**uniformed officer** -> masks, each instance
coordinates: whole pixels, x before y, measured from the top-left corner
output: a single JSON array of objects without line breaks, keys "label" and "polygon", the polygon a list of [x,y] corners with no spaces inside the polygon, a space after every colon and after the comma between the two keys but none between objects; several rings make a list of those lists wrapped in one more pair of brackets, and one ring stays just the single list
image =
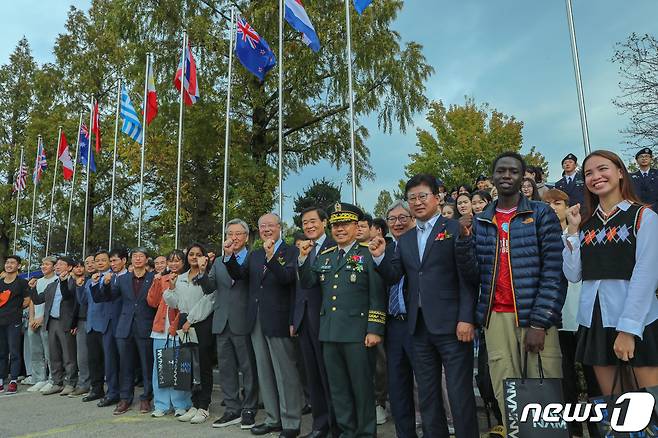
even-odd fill
[{"label": "uniformed officer", "polygon": [[375,368],[376,351],[374,347],[381,342],[385,327],[386,312],[384,282],[374,267],[367,244],[359,244],[356,240],[358,221],[362,219],[363,213],[358,207],[345,203],[337,203],[329,219],[332,235],[337,244],[321,252],[312,260],[313,243],[307,240],[300,245],[299,268],[302,285],[307,288],[319,285],[322,292],[319,338],[323,345],[323,356],[338,427],[342,430],[341,438],[364,437],[376,437],[376,416],[373,379]]},{"label": "uniformed officer", "polygon": [[632,179],[636,193],[639,197],[641,201],[650,205],[655,209],[658,205],[658,169],[651,168],[652,158],[652,150],[649,148],[643,148],[636,153],[635,158],[640,170],[631,174]]},{"label": "uniformed officer", "polygon": [[555,184],[555,188],[565,192],[569,197],[569,206],[579,203],[584,207],[584,180],[581,172],[578,171],[577,166],[577,158],[574,154],[570,153],[562,159],[563,177]]}]

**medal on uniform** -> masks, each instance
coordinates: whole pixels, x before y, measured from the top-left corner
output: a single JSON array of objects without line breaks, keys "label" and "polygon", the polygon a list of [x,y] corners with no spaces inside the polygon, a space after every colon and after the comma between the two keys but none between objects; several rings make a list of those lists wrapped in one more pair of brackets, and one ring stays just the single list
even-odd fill
[{"label": "medal on uniform", "polygon": [[324,274],[320,274],[320,280],[322,283],[325,279],[325,278]]},{"label": "medal on uniform", "polygon": [[352,273],[350,276],[350,280],[352,283],[356,283],[356,274],[357,273],[353,272]]}]

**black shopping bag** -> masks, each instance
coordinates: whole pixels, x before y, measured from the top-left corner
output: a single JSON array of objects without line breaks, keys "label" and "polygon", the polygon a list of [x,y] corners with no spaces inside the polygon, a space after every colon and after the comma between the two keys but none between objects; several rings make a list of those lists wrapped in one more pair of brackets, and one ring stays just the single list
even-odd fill
[{"label": "black shopping bag", "polygon": [[[528,355],[526,351],[525,356],[522,378],[504,379],[505,415],[505,423],[509,437],[526,438],[569,438],[569,431],[566,423],[558,413],[559,421],[553,422],[544,421],[542,414],[543,408],[552,403],[564,403],[561,378],[544,378],[540,355],[538,355],[539,378],[527,378]],[[535,404],[536,408],[527,410],[525,421],[521,421],[525,407],[530,404]]]},{"label": "black shopping bag", "polygon": [[174,389],[188,391],[193,391],[200,390],[200,375],[199,354],[197,344],[189,342],[189,338],[185,336],[178,351],[178,357],[176,363],[176,381],[174,385]]},{"label": "black shopping bag", "polygon": [[175,371],[176,369],[177,355],[179,347],[176,344],[175,338],[171,340],[171,346],[170,343],[170,337],[168,336],[164,348],[156,350],[155,361],[158,383],[159,388],[166,388],[173,387],[175,383],[176,375]]},{"label": "black shopping bag", "polygon": [[[627,399],[618,404],[617,402],[620,396],[625,393],[627,398],[634,394],[652,394],[655,398],[654,388],[631,390],[625,387],[623,376],[624,363],[620,361],[616,370],[612,388],[613,396],[600,396],[591,398],[590,402],[595,405],[605,404],[604,408],[595,409],[594,412],[600,412],[603,418],[595,423],[602,438],[646,438],[658,436],[658,417],[654,411],[654,406],[646,400],[631,401]],[[628,366],[635,383],[635,388],[640,388],[632,366]],[[633,423],[643,423],[638,427],[633,427]],[[617,386],[621,393],[614,393]],[[626,417],[633,414],[633,419]],[[636,397],[640,399],[642,395]]]}]

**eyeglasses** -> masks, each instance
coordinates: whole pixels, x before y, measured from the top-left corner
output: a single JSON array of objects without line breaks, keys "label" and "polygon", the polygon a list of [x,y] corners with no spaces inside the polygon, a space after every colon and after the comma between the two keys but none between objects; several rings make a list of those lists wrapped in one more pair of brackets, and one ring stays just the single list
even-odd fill
[{"label": "eyeglasses", "polygon": [[428,197],[432,193],[421,192],[416,194],[411,194],[407,196],[407,201],[411,203],[416,202],[414,201],[418,200],[422,202],[426,201]]},{"label": "eyeglasses", "polygon": [[236,237],[241,236],[246,234],[247,233],[243,231],[239,231],[237,232],[228,232],[227,235],[229,237]]},{"label": "eyeglasses", "polygon": [[390,224],[395,224],[398,220],[401,224],[405,224],[410,220],[411,216],[409,215],[401,215],[397,216],[390,216],[386,218],[386,221]]}]

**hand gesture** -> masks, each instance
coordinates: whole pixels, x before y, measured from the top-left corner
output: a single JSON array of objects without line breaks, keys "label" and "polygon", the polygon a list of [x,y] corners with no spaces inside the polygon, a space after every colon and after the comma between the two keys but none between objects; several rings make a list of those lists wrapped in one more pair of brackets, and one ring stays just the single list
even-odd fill
[{"label": "hand gesture", "polygon": [[82,276],[81,276],[76,279],[76,285],[79,287],[83,286],[85,282],[85,278]]},{"label": "hand gesture", "polygon": [[384,254],[386,247],[386,242],[384,238],[380,236],[378,236],[371,240],[368,247],[370,252],[373,257],[379,257]]},{"label": "hand gesture", "polygon": [[172,272],[169,277],[170,284],[169,288],[170,290],[174,290],[175,288],[178,275],[177,273],[173,272]]},{"label": "hand gesture", "polygon": [[156,273],[154,276],[154,280],[157,281],[161,279],[162,277],[163,276],[159,273]]},{"label": "hand gesture", "polygon": [[459,218],[460,230],[460,236],[463,237],[467,237],[471,235],[472,229],[473,220],[473,216],[469,214],[465,214],[467,215],[464,215]]},{"label": "hand gesture", "polygon": [[104,284],[106,284],[106,285],[110,283],[112,276],[112,274],[108,272],[104,275],[103,280]]},{"label": "hand gesture", "polygon": [[67,280],[69,276],[70,271],[63,271],[59,276],[60,281],[62,281],[62,282]]},{"label": "hand gesture", "polygon": [[269,260],[273,257],[274,253],[275,245],[275,241],[272,239],[268,239],[264,242],[263,246],[266,254],[266,259]]},{"label": "hand gesture", "polygon": [[230,257],[233,255],[234,251],[234,243],[233,239],[226,239],[224,243],[224,254],[226,257]]},{"label": "hand gesture", "polygon": [[365,345],[367,348],[374,347],[378,344],[381,343],[382,339],[379,335],[368,333],[366,336],[365,341]]},{"label": "hand gesture", "polygon": [[36,286],[37,280],[36,278],[31,278],[28,283],[28,284],[30,288],[34,288]]},{"label": "hand gesture", "polygon": [[91,278],[93,283],[98,283],[100,280],[100,273],[97,272],[93,274]]},{"label": "hand gesture", "polygon": [[305,240],[300,243],[300,257],[303,258],[307,258],[310,253],[314,247],[314,242],[310,240]]},{"label": "hand gesture", "polygon": [[572,206],[568,209],[566,218],[568,225],[568,234],[577,234],[582,219],[580,211],[580,205],[579,203]]},{"label": "hand gesture", "polygon": [[198,258],[197,256],[197,261],[199,269],[201,272],[205,272],[206,269],[208,265],[208,257],[204,256],[199,256]]}]

